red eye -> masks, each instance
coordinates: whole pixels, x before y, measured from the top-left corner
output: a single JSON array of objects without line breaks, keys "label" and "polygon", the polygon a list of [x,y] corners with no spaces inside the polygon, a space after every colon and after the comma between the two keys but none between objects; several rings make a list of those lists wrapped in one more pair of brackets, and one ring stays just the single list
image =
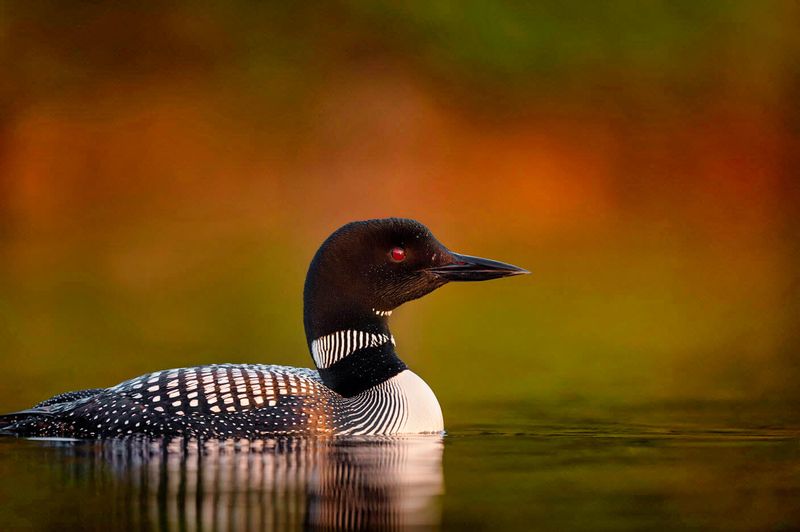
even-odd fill
[{"label": "red eye", "polygon": [[391,249],[390,254],[391,259],[396,262],[402,262],[406,257],[406,250],[401,247],[395,247]]}]

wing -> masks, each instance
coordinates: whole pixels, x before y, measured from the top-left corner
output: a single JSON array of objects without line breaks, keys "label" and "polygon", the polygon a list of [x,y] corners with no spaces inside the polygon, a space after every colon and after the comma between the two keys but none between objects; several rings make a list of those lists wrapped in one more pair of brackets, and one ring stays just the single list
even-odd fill
[{"label": "wing", "polygon": [[[35,408],[24,412],[27,416],[16,423],[18,435],[100,437],[142,434],[153,436],[170,436],[175,435],[208,438],[229,438],[330,432],[332,428],[331,405],[336,396],[322,384],[317,373],[310,369],[281,366],[224,364],[165,370],[141,376],[73,402]],[[14,431],[13,425],[6,431]]]}]

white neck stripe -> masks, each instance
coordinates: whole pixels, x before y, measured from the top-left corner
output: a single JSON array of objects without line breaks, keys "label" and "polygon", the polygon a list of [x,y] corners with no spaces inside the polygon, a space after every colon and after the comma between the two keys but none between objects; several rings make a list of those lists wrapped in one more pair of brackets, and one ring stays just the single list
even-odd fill
[{"label": "white neck stripe", "polygon": [[371,333],[353,330],[342,330],[323,336],[312,341],[311,348],[313,358],[318,368],[327,368],[347,356],[358,350],[369,347],[377,347],[389,342],[396,346],[393,335]]}]

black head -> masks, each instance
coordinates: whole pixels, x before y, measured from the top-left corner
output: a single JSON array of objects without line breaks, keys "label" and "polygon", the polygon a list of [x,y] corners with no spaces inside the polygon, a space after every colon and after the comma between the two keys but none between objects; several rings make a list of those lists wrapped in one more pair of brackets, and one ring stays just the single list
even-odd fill
[{"label": "black head", "polygon": [[406,302],[423,296],[451,281],[478,281],[529,273],[525,270],[505,263],[453,253],[440,243],[425,226],[413,220],[391,218],[348,223],[336,231],[323,243],[311,263],[306,281],[304,299],[306,332],[310,343],[315,338],[341,329],[358,326],[367,331],[370,324],[378,328],[389,312]]}]

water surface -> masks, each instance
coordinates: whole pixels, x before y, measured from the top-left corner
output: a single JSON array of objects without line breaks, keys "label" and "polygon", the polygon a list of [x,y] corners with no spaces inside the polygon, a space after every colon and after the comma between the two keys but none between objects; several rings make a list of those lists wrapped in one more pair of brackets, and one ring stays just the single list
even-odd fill
[{"label": "water surface", "polygon": [[782,408],[724,403],[651,405],[618,410],[569,405],[541,407],[508,404],[474,409],[477,421],[455,425],[446,436],[261,440],[257,441],[125,440],[92,441],[0,439],[0,491],[4,529],[276,530],[312,528],[355,529],[539,529],[578,530],[703,529],[737,530],[793,529],[800,525],[800,427],[793,413],[775,414]]}]

